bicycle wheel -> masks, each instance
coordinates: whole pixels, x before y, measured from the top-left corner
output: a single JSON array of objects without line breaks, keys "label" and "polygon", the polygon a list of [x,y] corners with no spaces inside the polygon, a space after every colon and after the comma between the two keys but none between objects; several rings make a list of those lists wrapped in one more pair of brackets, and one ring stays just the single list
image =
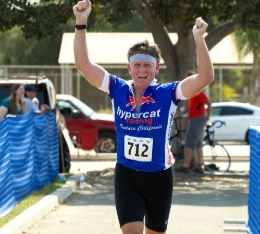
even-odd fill
[{"label": "bicycle wheel", "polygon": [[181,165],[182,165],[183,157],[184,157],[183,152],[183,146],[184,148],[182,141],[179,137],[175,136],[173,138],[172,136],[170,140],[171,152],[173,153],[175,160],[175,167],[177,167]]},{"label": "bicycle wheel", "polygon": [[219,144],[214,144],[216,145],[204,145],[203,147],[203,151],[204,157],[203,155],[204,160],[204,164],[205,170],[212,172],[226,172],[229,170],[231,163],[231,158],[228,152],[224,146]]}]

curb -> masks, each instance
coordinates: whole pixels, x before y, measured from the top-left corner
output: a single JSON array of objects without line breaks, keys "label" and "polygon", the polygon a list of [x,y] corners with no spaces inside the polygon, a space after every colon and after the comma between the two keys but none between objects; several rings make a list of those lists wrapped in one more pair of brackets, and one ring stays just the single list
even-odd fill
[{"label": "curb", "polygon": [[42,219],[42,217],[46,215],[52,211],[56,207],[61,203],[65,201],[72,193],[76,191],[78,182],[81,174],[77,174],[70,177],[63,186],[52,193],[48,195],[43,198],[38,202],[32,206],[27,209],[9,222],[0,229],[0,234],[14,234],[23,233],[34,223]]}]

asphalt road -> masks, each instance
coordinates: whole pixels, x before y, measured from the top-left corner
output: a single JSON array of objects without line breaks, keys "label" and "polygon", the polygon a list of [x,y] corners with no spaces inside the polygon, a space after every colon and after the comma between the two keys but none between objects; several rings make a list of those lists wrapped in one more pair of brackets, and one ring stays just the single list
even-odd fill
[{"label": "asphalt road", "polygon": [[[240,230],[246,230],[246,223],[248,216],[247,210],[248,190],[248,177],[242,173],[232,174],[225,176],[206,175],[202,176],[194,173],[187,174],[175,173],[175,180],[172,204],[167,233],[182,234],[215,234],[224,233],[226,229],[230,233],[236,233]],[[117,234],[121,233],[118,223],[114,204],[113,181],[113,169],[115,164],[115,160],[102,160],[96,158],[92,159],[78,160],[73,160],[71,171],[77,173],[82,173],[87,174],[86,182],[91,184],[92,188],[77,189],[65,202],[54,209],[46,216],[22,232],[24,234],[69,234],[73,233],[82,234]],[[242,223],[235,223],[240,220]],[[228,224],[226,221],[232,221]]]},{"label": "asphalt road", "polygon": [[[172,206],[167,233],[182,234],[218,234],[228,231],[228,233],[246,232],[246,223],[248,216],[247,204],[248,198],[248,194],[249,146],[235,145],[227,146],[233,161],[231,166],[232,172],[221,175],[206,174],[202,176],[195,173],[183,174],[176,172],[174,178],[175,182],[173,195]],[[19,228],[19,232],[11,232],[17,234],[21,233],[26,234],[69,234],[73,233],[82,234],[110,234],[121,233],[118,223],[114,204],[113,181],[113,172],[116,161],[115,154],[103,154],[97,155],[93,152],[80,152],[79,157],[76,149],[76,154],[72,156],[71,169],[71,173],[87,175],[86,182],[93,186],[82,189],[73,190],[64,202],[59,205],[54,205],[50,203],[44,203],[44,209],[48,208],[49,212],[41,215],[42,209],[35,213],[37,217],[26,219],[25,215],[19,220],[27,220],[26,229]],[[59,194],[65,197],[65,192],[69,190],[64,189],[60,190]],[[20,222],[14,222],[15,225]]]}]

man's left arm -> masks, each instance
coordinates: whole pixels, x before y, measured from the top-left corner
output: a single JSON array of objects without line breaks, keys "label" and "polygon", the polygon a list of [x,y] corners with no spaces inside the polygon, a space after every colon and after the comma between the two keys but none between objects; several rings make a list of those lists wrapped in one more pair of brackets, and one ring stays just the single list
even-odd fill
[{"label": "man's left arm", "polygon": [[197,52],[198,72],[198,74],[190,76],[181,81],[182,92],[185,97],[189,98],[193,96],[203,89],[208,85],[212,83],[214,79],[214,73],[213,64],[212,64],[208,49],[203,36],[207,29],[208,25],[200,16],[198,19],[197,17],[195,24],[193,28],[193,34]]}]

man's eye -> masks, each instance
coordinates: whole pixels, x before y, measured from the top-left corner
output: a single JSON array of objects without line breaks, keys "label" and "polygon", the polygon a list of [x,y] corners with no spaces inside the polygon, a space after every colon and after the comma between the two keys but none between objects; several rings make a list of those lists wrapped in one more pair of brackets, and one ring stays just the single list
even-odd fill
[{"label": "man's eye", "polygon": [[145,64],[145,66],[144,64],[145,68],[150,68],[152,66],[149,64]]}]

